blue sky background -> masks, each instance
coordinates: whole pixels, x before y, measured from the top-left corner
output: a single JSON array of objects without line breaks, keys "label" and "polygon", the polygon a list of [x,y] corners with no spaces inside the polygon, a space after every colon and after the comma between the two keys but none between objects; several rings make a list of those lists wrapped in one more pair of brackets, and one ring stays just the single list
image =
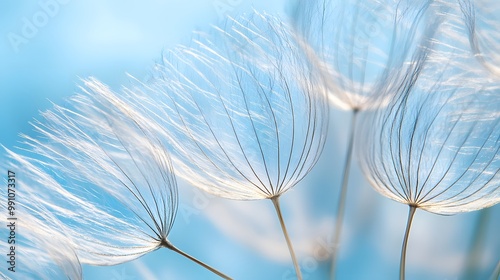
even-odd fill
[{"label": "blue sky background", "polygon": [[[284,14],[287,9],[286,1],[187,0],[109,1],[47,0],[22,2],[9,0],[0,2],[0,143],[9,148],[15,147],[19,133],[32,134],[28,122],[38,115],[38,111],[51,108],[50,102],[63,104],[63,100],[79,90],[80,78],[93,76],[117,90],[128,83],[127,72],[140,79],[147,77],[152,66],[164,50],[179,44],[188,44],[193,30],[207,31],[210,25],[222,23],[225,16],[255,10]],[[171,242],[181,249],[212,265],[237,279],[291,279],[292,266],[272,205],[269,201],[237,202],[211,197],[199,192],[180,182],[181,192],[181,203],[178,216],[170,237]],[[380,196],[364,181],[358,168],[354,167],[348,197],[345,228],[338,267],[338,279],[397,279],[400,247],[408,208]],[[408,248],[408,279],[457,279],[464,272],[466,259],[478,221],[484,218],[478,263],[479,279],[486,279],[500,258],[499,221],[500,209],[498,205],[486,211],[449,216],[438,216],[417,210]],[[284,214],[301,263],[305,279],[327,279],[328,266],[318,253],[332,229],[337,190],[331,187],[339,185],[345,150],[348,113],[332,110],[329,141],[320,162],[308,177],[282,198]],[[162,249],[129,263],[111,267],[84,267],[84,279],[218,279],[209,272],[173,252]],[[25,36],[25,41],[13,41],[16,36]]]}]

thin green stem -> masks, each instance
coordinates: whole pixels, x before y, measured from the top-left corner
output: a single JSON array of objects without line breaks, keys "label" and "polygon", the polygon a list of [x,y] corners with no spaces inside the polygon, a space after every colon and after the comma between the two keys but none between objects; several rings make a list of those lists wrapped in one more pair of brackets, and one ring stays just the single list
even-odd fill
[{"label": "thin green stem", "polygon": [[287,231],[281,211],[280,205],[279,202],[279,196],[278,196],[271,198],[271,202],[272,201],[276,211],[284,236],[286,240],[287,244],[293,263],[297,277],[297,279],[302,280],[302,276],[294,250],[289,236]]},{"label": "thin green stem", "polygon": [[344,217],[347,192],[350,170],[351,165],[354,139],[356,120],[358,114],[358,110],[354,110],[353,115],[351,120],[349,136],[348,141],[348,145],[343,174],[342,181],[336,215],[336,221],[335,230],[333,236],[333,248],[331,264],[330,271],[330,279],[334,280],[336,276],[336,267],[337,257],[340,245],[341,234],[343,226],[343,221]]},{"label": "thin green stem", "polygon": [[411,205],[409,207],[409,212],[408,217],[407,224],[403,241],[400,264],[400,280],[404,280],[405,278],[405,273],[406,253],[408,240],[412,222],[415,212],[417,208],[415,206]]},{"label": "thin green stem", "polygon": [[182,251],[176,247],[167,240],[163,240],[162,243],[163,246],[181,255],[198,264],[217,275],[224,279],[228,280],[232,280],[232,278],[222,273],[214,268],[199,260]]}]

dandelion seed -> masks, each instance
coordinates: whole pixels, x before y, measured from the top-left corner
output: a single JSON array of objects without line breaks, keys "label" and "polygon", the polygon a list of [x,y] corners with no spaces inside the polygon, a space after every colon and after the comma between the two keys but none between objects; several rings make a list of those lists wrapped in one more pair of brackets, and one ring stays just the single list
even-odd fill
[{"label": "dandelion seed", "polygon": [[[452,214],[477,210],[488,207],[500,202],[499,174],[500,162],[500,115],[498,111],[500,104],[499,94],[500,86],[476,74],[474,60],[465,58],[454,45],[447,41],[437,45],[437,49],[427,62],[421,61],[413,65],[415,69],[414,75],[407,76],[405,82],[387,90],[396,90],[401,93],[385,108],[368,117],[373,120],[364,122],[367,133],[363,139],[369,139],[361,156],[363,169],[372,186],[383,195],[401,203],[409,205],[410,210],[402,248],[400,278],[404,280],[406,248],[414,212],[417,208],[439,214]],[[444,54],[441,51],[445,46],[453,50]],[[474,68],[470,71],[464,71],[464,66]],[[443,57],[449,58],[449,63],[443,63]],[[464,63],[459,69],[457,61]],[[453,51],[456,55],[450,56]]]},{"label": "dandelion seed", "polygon": [[[315,55],[309,55],[326,84],[331,104],[338,108],[352,111],[352,117],[348,134],[348,144],[336,215],[336,225],[332,240],[335,244],[339,244],[342,230],[349,175],[353,151],[356,123],[359,112],[373,109],[388,103],[393,97],[394,93],[382,89],[389,83],[399,82],[411,68],[409,67],[415,59],[423,55],[424,48],[429,42],[440,23],[442,17],[434,16],[440,9],[439,5],[426,1],[415,2],[395,0],[379,1],[351,1],[329,0],[325,1],[302,1],[297,7],[292,19],[295,25],[315,51]],[[331,280],[335,278],[335,271],[338,249],[332,252]]]},{"label": "dandelion seed", "polygon": [[[427,46],[435,31],[441,22],[441,17],[435,16],[443,9],[440,5],[431,1],[407,1],[397,0],[375,1],[361,1],[351,0],[347,1],[328,0],[324,1],[301,2],[293,19],[296,27],[303,35],[306,41],[312,48],[316,54],[311,58],[324,79],[328,89],[330,102],[337,108],[356,111],[373,109],[385,104],[391,99],[393,94],[379,89],[387,83],[390,74],[394,74],[394,69],[404,72],[417,54],[421,52],[423,46]],[[381,98],[382,92],[387,98]]]},{"label": "dandelion seed", "polygon": [[178,175],[193,185],[215,195],[227,198],[244,200],[257,199],[272,199],[295,264],[297,276],[301,276],[283,220],[278,200],[281,195],[294,186],[311,170],[319,157],[325,140],[328,110],[324,92],[291,31],[277,19],[268,16],[256,15],[250,20],[230,20],[226,29],[217,29],[217,35],[225,42],[221,46],[208,38],[200,38],[194,48],[181,47],[171,53],[159,67],[156,80],[144,88],[149,98],[137,97],[137,91],[131,93],[131,100],[150,100],[143,103],[143,110],[159,123],[156,131],[161,131],[172,151],[172,156]]},{"label": "dandelion seed", "polygon": [[82,89],[85,93],[74,96],[70,101],[72,109],[57,106],[43,114],[43,121],[37,121],[34,125],[40,136],[36,138],[24,137],[29,150],[38,158],[16,157],[22,165],[22,170],[28,170],[36,194],[32,199],[43,206],[65,225],[65,230],[76,247],[80,260],[84,263],[96,265],[113,265],[134,259],[154,250],[165,247],[184,256],[226,279],[230,278],[174,247],[167,238],[174,224],[178,202],[177,185],[169,155],[152,133],[140,124],[148,121],[135,112],[105,86],[94,79],[85,82],[87,89]]}]

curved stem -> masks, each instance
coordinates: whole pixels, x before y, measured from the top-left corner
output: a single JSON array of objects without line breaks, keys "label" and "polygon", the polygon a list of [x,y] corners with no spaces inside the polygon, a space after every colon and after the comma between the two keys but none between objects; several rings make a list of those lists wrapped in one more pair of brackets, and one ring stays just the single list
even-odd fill
[{"label": "curved stem", "polygon": [[293,263],[297,277],[297,279],[302,280],[302,276],[295,253],[285,225],[280,206],[279,201],[279,196],[278,196],[271,198],[271,202],[272,201],[276,211],[284,236],[286,240],[287,244]]},{"label": "curved stem", "polygon": [[405,278],[405,273],[406,253],[407,245],[413,217],[417,208],[415,206],[411,205],[409,207],[409,212],[408,217],[407,224],[403,241],[400,264],[400,280],[404,280]]},{"label": "curved stem", "polygon": [[341,187],[337,209],[335,230],[333,237],[333,248],[331,265],[330,270],[330,279],[335,279],[337,256],[338,254],[343,222],[347,192],[352,157],[356,119],[359,110],[354,110],[353,115],[351,120],[349,136],[348,141],[348,145],[343,174]]},{"label": "curved stem", "polygon": [[165,240],[163,242],[162,240],[162,245],[167,248],[181,255],[198,264],[205,268],[224,279],[229,280],[233,280],[230,277],[222,273],[214,268],[199,260],[182,251],[174,246],[169,241]]}]

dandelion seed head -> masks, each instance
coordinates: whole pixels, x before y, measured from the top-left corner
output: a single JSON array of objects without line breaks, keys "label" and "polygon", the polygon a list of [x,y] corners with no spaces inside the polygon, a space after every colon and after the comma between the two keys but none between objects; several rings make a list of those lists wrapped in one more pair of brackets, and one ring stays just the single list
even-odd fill
[{"label": "dandelion seed head", "polygon": [[88,79],[82,89],[83,93],[74,96],[69,102],[68,107],[56,106],[42,115],[42,120],[33,123],[39,137],[33,138],[25,136],[26,150],[32,153],[32,158],[12,155],[23,170],[28,170],[30,180],[29,185],[35,195],[33,199],[55,215],[58,220],[65,224],[69,237],[74,243],[81,261],[85,263],[101,265],[116,264],[136,258],[159,247],[163,239],[167,237],[173,225],[177,209],[177,187],[169,155],[156,137],[140,123],[147,121],[119,98],[106,86],[94,79]]},{"label": "dandelion seed head", "polygon": [[255,14],[250,20],[229,20],[226,26],[215,30],[213,38],[207,35],[200,37],[192,47],[181,47],[168,53],[161,64],[154,80],[143,87],[142,92],[136,90],[131,96],[147,96],[150,100],[142,105],[142,111],[156,121],[154,131],[159,131],[172,152],[172,158],[178,175],[193,185],[218,196],[236,199],[260,199],[278,196],[299,182],[309,171],[317,160],[324,144],[327,119],[327,109],[324,91],[318,84],[319,80],[313,74],[310,63],[305,59],[294,35],[282,22],[269,16]]},{"label": "dandelion seed head", "polygon": [[370,116],[373,121],[367,121],[364,128],[370,132],[365,135],[369,140],[369,144],[362,154],[361,159],[365,172],[371,183],[380,193],[399,202],[411,205],[437,214],[450,214],[476,210],[491,206],[500,201],[499,175],[500,163],[500,128],[498,88],[487,79],[469,73],[458,81],[453,78],[456,70],[453,64],[444,65],[427,62],[419,76],[399,88],[401,94],[385,108]]}]

